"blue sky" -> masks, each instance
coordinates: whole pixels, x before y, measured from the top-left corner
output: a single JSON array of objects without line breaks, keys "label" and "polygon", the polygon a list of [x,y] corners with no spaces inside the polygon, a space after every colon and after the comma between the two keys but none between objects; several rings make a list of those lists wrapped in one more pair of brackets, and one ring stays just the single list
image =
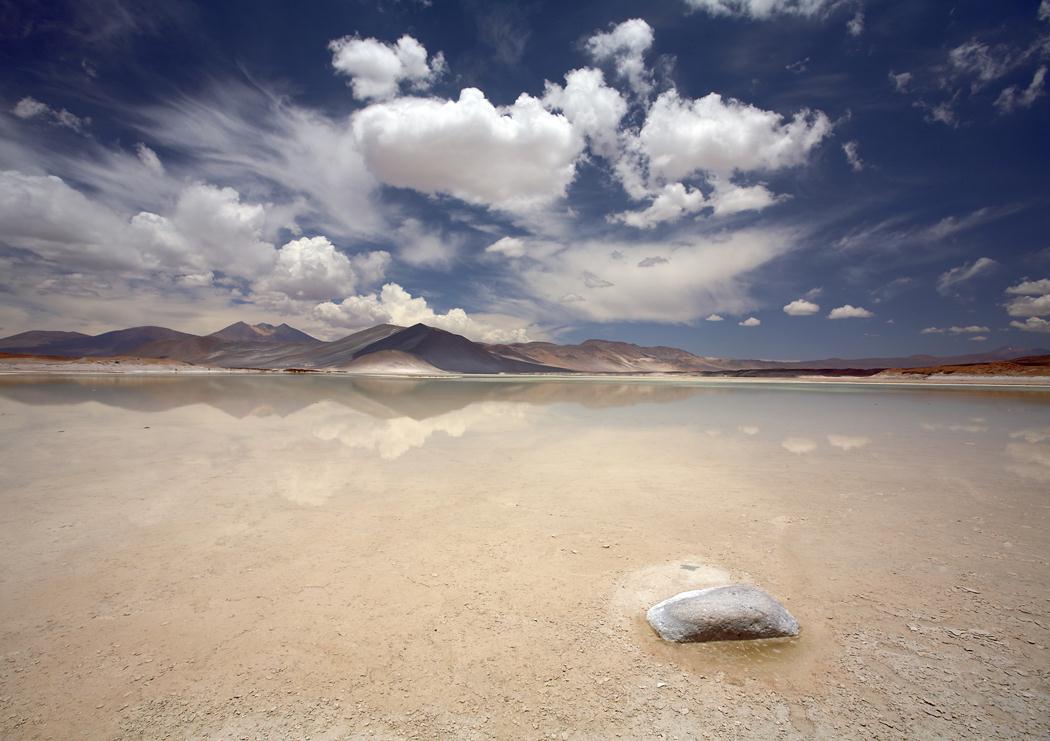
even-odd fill
[{"label": "blue sky", "polygon": [[194,3],[106,0],[93,3],[7,3],[0,9],[0,97],[0,334],[44,328],[92,331],[149,323],[206,333],[235,320],[287,322],[329,339],[378,322],[425,322],[487,341],[605,338],[679,346],[701,354],[776,358],[970,352],[1005,345],[1050,346],[1050,98],[1045,93],[1050,54],[1050,1],[956,3],[846,0],[668,0],[664,2],[498,3],[478,0]]}]

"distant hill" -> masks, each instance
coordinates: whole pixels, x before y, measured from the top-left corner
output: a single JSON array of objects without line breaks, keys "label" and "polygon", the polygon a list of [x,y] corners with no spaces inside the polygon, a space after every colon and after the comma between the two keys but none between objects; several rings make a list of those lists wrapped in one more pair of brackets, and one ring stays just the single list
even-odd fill
[{"label": "distant hill", "polygon": [[307,344],[315,344],[321,341],[285,323],[275,326],[265,323],[251,325],[243,321],[239,321],[207,336],[230,342],[302,343]]},{"label": "distant hill", "polygon": [[569,372],[615,374],[666,373],[757,375],[799,375],[810,369],[841,375],[869,374],[880,370],[958,366],[1012,361],[1022,356],[1048,354],[1044,351],[1003,346],[987,352],[951,357],[921,355],[899,358],[824,359],[807,361],[744,360],[699,356],[671,346],[646,347],[630,343],[593,339],[574,345],[539,342],[488,345],[420,323],[407,328],[384,323],[326,343],[288,325],[235,323],[202,337],[161,327],[135,327],[92,336],[76,332],[30,331],[0,339],[0,352],[10,355],[51,356],[72,358],[125,356],[228,368],[269,369],[343,370],[366,373],[562,373]]}]

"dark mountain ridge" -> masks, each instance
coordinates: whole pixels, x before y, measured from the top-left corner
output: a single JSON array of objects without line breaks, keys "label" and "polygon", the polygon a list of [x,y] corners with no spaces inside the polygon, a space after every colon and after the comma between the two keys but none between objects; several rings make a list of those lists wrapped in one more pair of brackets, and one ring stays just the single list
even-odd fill
[{"label": "dark mountain ridge", "polygon": [[625,342],[593,339],[574,345],[539,342],[504,344],[483,344],[454,333],[421,324],[405,327],[384,323],[327,343],[290,326],[237,322],[204,337],[155,326],[134,327],[91,336],[76,332],[30,331],[0,339],[0,352],[12,355],[82,357],[132,356],[217,367],[255,369],[342,369],[367,373],[403,372],[504,373],[560,373],[571,372],[617,374],[662,373],[730,374],[749,373],[772,375],[818,369],[831,372],[868,371],[1010,361],[1023,356],[1046,354],[1047,350],[1003,346],[987,352],[955,356],[916,355],[905,357],[847,359],[835,358],[805,361],[744,360],[699,356],[677,348],[663,346],[647,347]]}]

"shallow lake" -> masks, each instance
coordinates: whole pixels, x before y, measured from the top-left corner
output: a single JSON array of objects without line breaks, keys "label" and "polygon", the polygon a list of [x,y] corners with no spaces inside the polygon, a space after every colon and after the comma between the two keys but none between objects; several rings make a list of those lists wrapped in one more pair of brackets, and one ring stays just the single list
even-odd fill
[{"label": "shallow lake", "polygon": [[[785,383],[497,380],[391,380],[320,376],[1,377],[0,387],[0,735],[7,737],[467,737],[879,737],[1042,736],[1050,732],[1050,392],[1036,390]],[[661,644],[644,622],[645,607],[682,589],[732,581],[754,582],[780,599],[803,625],[798,640],[681,646]]]}]

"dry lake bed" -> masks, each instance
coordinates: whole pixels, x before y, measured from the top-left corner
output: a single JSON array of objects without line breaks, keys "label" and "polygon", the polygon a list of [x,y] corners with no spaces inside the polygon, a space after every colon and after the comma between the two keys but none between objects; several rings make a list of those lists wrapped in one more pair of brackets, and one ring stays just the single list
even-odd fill
[{"label": "dry lake bed", "polygon": [[[1050,392],[1032,389],[922,388],[814,384],[351,379],[344,377],[5,377],[0,378],[0,733],[3,738],[315,738],[1047,738],[1050,724]],[[662,644],[643,619],[646,607],[682,589],[732,581],[753,582],[783,601],[803,627],[797,640],[677,645]]]}]

